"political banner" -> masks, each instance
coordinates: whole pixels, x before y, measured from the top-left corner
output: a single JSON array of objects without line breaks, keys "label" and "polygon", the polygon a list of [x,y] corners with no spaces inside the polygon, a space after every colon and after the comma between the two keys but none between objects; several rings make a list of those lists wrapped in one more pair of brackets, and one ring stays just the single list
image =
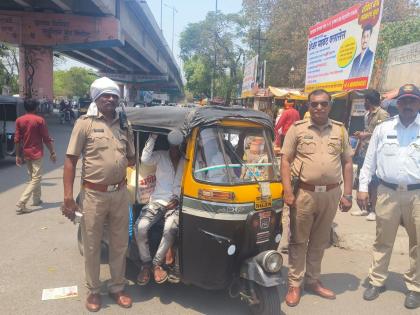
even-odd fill
[{"label": "political banner", "polygon": [[244,70],[244,74],[242,87],[242,91],[241,96],[244,97],[249,97],[253,96],[256,91],[258,90],[258,86],[256,80],[258,68],[258,55],[251,59],[246,62]]},{"label": "political banner", "polygon": [[305,88],[305,92],[310,92],[316,89],[324,89],[331,92],[364,89],[368,87],[373,67],[383,8],[383,0],[370,0],[356,5],[311,27],[309,31]]}]

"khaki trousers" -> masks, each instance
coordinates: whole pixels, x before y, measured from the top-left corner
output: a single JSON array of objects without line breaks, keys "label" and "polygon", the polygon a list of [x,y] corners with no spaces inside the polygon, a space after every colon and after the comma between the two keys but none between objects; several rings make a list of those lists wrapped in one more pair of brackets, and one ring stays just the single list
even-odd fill
[{"label": "khaki trousers", "polygon": [[19,201],[17,205],[20,206],[26,205],[26,204],[32,195],[33,203],[38,203],[41,198],[41,190],[42,168],[42,158],[35,160],[27,160],[25,161],[29,178],[28,184],[26,188],[21,196]]},{"label": "khaki trousers", "polygon": [[336,213],[342,189],[338,187],[326,192],[313,192],[299,189],[296,198],[296,207],[290,209],[290,230],[291,234],[289,246],[289,285],[295,287],[300,287],[306,277],[306,283],[310,284],[319,280],[321,271],[321,263],[324,253],[325,248],[330,244],[330,236],[332,223]]},{"label": "khaki trousers", "polygon": [[99,278],[100,274],[100,257],[101,241],[103,234],[105,220],[109,231],[109,264],[111,279],[108,283],[108,289],[112,294],[123,290],[126,282],[125,278],[126,262],[126,253],[128,245],[129,203],[129,195],[125,186],[119,190],[114,192],[100,192],[88,189],[82,189],[80,195],[80,204],[83,214],[81,224],[85,263],[86,285],[90,292],[95,293],[100,293],[101,282]]},{"label": "khaki trousers", "polygon": [[420,292],[420,190],[416,190],[405,192],[395,191],[380,184],[378,191],[378,196],[376,212],[376,239],[373,248],[373,261],[369,271],[369,275],[370,283],[375,286],[383,286],[388,276],[388,268],[398,228],[401,222],[403,224],[407,232],[409,239],[409,253],[410,267],[409,271],[405,273],[404,277],[408,290]]}]

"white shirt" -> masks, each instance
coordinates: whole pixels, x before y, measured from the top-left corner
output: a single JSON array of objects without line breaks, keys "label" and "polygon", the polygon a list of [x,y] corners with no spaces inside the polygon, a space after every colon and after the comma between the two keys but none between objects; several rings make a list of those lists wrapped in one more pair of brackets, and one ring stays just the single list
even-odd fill
[{"label": "white shirt", "polygon": [[169,155],[169,151],[158,151],[152,152],[155,144],[156,138],[151,135],[147,141],[143,150],[141,158],[141,162],[150,165],[156,165],[156,184],[155,189],[150,198],[150,202],[157,202],[165,206],[167,205],[169,201],[175,197],[179,198],[181,191],[181,184],[184,168],[185,160],[182,156],[178,163],[177,169],[175,170]]},{"label": "white shirt", "polygon": [[361,168],[359,179],[359,191],[364,192],[368,192],[368,185],[373,175],[376,174],[378,178],[389,183],[405,185],[416,184],[420,184],[420,114],[417,114],[416,120],[407,127],[402,124],[398,115],[386,120],[376,127],[371,138],[362,169]]}]

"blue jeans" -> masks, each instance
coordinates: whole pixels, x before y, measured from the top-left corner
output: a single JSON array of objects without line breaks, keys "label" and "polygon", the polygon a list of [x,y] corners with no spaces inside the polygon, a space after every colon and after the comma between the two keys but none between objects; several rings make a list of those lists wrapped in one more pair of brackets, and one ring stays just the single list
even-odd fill
[{"label": "blue jeans", "polygon": [[152,262],[152,258],[150,253],[148,237],[148,232],[152,226],[162,218],[165,218],[163,233],[158,249],[153,259],[153,264],[154,266],[163,264],[166,254],[169,249],[174,243],[178,231],[179,221],[179,208],[167,210],[163,206],[158,203],[149,203],[143,208],[141,213],[135,224],[136,228],[135,231],[135,235],[140,257],[143,264],[146,264]]}]

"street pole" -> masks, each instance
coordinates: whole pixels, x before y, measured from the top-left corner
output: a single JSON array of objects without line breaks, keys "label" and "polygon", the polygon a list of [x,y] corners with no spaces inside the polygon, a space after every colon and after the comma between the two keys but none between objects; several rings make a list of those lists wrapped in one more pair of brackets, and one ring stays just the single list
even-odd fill
[{"label": "street pole", "polygon": [[174,44],[175,28],[175,10],[172,10],[172,54],[174,54]]},{"label": "street pole", "polygon": [[172,10],[172,19],[173,17],[172,25],[172,52],[173,54],[174,42],[174,35],[175,37],[174,29],[175,25],[174,21],[175,17],[175,12],[178,12],[174,6],[170,6],[166,4],[163,4],[167,7]]},{"label": "street pole", "polygon": [[161,0],[160,7],[160,28],[162,32],[162,21],[163,5],[163,0]]},{"label": "street pole", "polygon": [[263,67],[263,87],[265,90],[266,86],[266,60],[264,60]]},{"label": "street pole", "polygon": [[215,0],[215,29],[214,48],[214,58],[213,71],[211,83],[211,99],[215,98],[214,97],[215,81],[217,58],[217,50],[216,52],[217,47],[216,43],[217,31],[217,24],[218,18],[217,20],[218,4],[218,0]]},{"label": "street pole", "polygon": [[[257,46],[257,53],[259,60],[262,60],[260,55],[261,53],[261,43],[262,41],[266,41],[267,39],[262,37],[261,34],[261,25],[258,26],[257,37],[256,37],[251,38],[254,40],[256,40],[258,41]],[[262,74],[263,69],[263,65],[260,65],[260,62],[258,62],[257,69],[257,77],[258,85],[260,86],[262,79],[261,77],[263,73]]]}]

